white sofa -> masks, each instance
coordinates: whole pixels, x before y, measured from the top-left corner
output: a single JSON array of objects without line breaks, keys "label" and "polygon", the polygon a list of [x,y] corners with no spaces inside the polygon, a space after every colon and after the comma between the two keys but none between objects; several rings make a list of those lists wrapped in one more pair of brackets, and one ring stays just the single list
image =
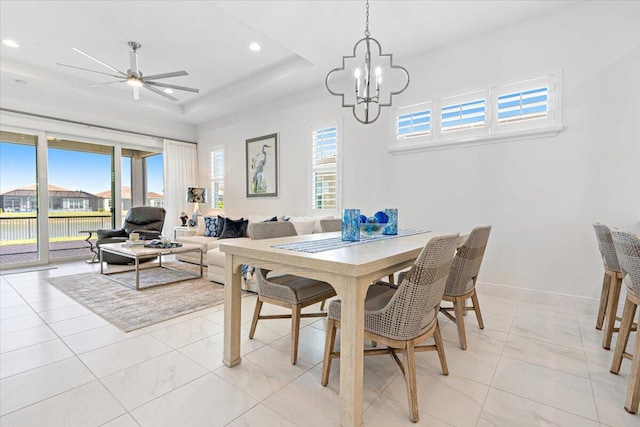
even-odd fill
[{"label": "white sofa", "polygon": [[[225,254],[219,250],[219,239],[215,237],[209,237],[205,236],[205,221],[203,217],[198,218],[198,226],[193,230],[189,230],[188,235],[176,237],[176,242],[195,244],[201,245],[204,254],[203,261],[207,268],[207,279],[221,284],[225,284]],[[278,220],[283,220],[286,218],[293,223],[298,235],[322,232],[320,225],[320,219],[333,218],[332,216],[314,217],[286,216],[277,216]],[[273,218],[275,215],[251,215],[243,217],[239,215],[221,215],[234,219],[244,218],[249,220],[249,223],[264,221]],[[257,291],[256,285],[253,274],[249,273],[243,281],[243,289],[255,292]],[[194,263],[199,263],[199,255],[195,253],[187,253],[177,255],[178,260]],[[249,235],[240,239],[250,239]],[[209,216],[215,216],[220,213],[217,212]]]}]

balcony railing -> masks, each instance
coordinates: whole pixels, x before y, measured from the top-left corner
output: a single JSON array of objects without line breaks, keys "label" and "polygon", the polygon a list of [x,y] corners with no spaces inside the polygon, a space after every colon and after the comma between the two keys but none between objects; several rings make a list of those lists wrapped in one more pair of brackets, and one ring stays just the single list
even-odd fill
[{"label": "balcony railing", "polygon": [[[106,212],[103,216],[94,214],[85,216],[79,213],[72,216],[50,214],[48,218],[49,239],[66,238],[72,238],[76,237],[80,240],[87,238],[79,231],[90,230],[94,230],[106,228],[111,228],[111,214]],[[18,243],[27,240],[32,240],[37,238],[37,218],[35,215],[31,216],[0,216],[0,240],[5,244],[12,242]]]}]

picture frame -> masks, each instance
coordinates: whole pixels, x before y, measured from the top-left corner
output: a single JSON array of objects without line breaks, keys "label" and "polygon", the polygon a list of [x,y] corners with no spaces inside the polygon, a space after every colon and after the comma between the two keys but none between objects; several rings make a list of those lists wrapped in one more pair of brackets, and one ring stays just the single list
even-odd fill
[{"label": "picture frame", "polygon": [[275,133],[246,140],[246,195],[248,198],[253,197],[278,197],[278,171],[279,167],[278,158],[278,134]]}]

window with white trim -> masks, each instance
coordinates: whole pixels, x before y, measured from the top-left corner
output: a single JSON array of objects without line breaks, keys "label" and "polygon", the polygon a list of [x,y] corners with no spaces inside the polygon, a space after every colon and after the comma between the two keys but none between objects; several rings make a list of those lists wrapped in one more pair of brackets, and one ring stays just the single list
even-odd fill
[{"label": "window with white trim", "polygon": [[481,91],[441,99],[438,112],[439,116],[439,133],[442,138],[454,138],[471,136],[486,133],[487,124],[489,115],[487,113],[487,91]]},{"label": "window with white trim", "polygon": [[395,118],[396,136],[398,140],[428,140],[431,136],[433,132],[433,123],[432,116],[433,112],[432,103],[425,103],[414,106],[398,109]]},{"label": "window with white trim", "polygon": [[224,209],[224,197],[225,175],[225,170],[224,149],[222,148],[211,151],[211,206],[215,209]]},{"label": "window with white trim", "polygon": [[338,208],[338,197],[339,191],[338,182],[338,146],[339,142],[337,126],[328,126],[312,130],[312,145],[311,202],[312,211],[336,211]]},{"label": "window with white trim", "polygon": [[548,76],[496,87],[493,90],[493,102],[494,107],[493,128],[494,133],[505,131],[513,131],[548,127],[558,123],[555,98],[555,86],[553,76]]}]

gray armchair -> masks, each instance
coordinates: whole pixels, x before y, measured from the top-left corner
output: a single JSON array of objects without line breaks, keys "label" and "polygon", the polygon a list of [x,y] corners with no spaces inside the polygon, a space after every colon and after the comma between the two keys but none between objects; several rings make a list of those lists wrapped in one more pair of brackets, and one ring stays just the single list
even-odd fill
[{"label": "gray armchair", "polygon": [[[98,249],[103,244],[124,242],[129,239],[129,235],[134,232],[139,233],[142,240],[152,240],[160,237],[165,219],[166,213],[165,208],[145,206],[131,207],[125,218],[121,229],[103,229],[97,230],[97,240],[96,245]],[[103,257],[105,262],[112,264],[127,264],[131,262],[131,259],[108,253],[104,253]]]}]

